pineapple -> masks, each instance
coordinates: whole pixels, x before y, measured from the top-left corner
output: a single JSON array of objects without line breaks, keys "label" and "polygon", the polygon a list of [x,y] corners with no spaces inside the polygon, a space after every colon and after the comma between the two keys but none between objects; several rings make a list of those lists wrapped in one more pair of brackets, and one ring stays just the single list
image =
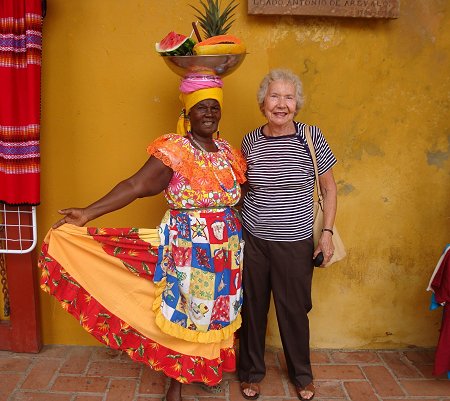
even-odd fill
[{"label": "pineapple", "polygon": [[203,12],[196,7],[190,5],[198,14],[196,16],[205,35],[206,39],[214,36],[225,35],[233,24],[234,20],[231,20],[234,16],[233,12],[239,4],[234,4],[236,0],[231,0],[222,13],[220,12],[221,0],[205,0],[207,1],[199,0],[203,8]]}]

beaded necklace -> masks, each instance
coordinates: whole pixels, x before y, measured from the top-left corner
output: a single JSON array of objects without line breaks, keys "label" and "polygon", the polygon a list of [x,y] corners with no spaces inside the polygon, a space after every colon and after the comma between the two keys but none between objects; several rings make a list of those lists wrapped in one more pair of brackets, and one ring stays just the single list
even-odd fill
[{"label": "beaded necklace", "polygon": [[[199,142],[195,140],[192,134],[193,133],[189,133],[189,139],[202,151],[206,153],[210,153],[212,152],[207,151]],[[213,142],[217,148],[219,148],[218,147],[214,140],[213,141]]]},{"label": "beaded necklace", "polygon": [[[219,183],[220,187],[225,191],[229,193],[235,190],[237,186],[237,179],[234,172],[232,167],[227,158],[225,156],[223,159],[228,166],[231,172],[233,179],[233,186],[230,188],[226,188],[224,184],[220,180],[216,173],[214,166],[211,160],[211,153],[217,153],[215,152],[210,152],[205,149],[199,142],[195,140],[191,132],[188,132],[188,136],[191,142],[195,144],[208,160],[212,168],[213,173],[215,177]],[[213,139],[213,141],[219,152],[223,151],[222,150]]]}]

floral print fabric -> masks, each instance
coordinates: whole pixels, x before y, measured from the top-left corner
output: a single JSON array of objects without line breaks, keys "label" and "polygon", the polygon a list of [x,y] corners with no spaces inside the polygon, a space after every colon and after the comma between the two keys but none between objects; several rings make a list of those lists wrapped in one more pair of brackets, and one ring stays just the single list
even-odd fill
[{"label": "floral print fabric", "polygon": [[160,160],[174,171],[173,176],[165,192],[165,196],[171,209],[187,209],[221,207],[235,205],[239,200],[241,192],[239,184],[246,182],[245,174],[246,164],[240,152],[233,149],[225,140],[220,139],[214,140],[219,152],[203,152],[193,147],[188,138],[174,134],[168,134],[157,139],[147,148],[147,152]]}]

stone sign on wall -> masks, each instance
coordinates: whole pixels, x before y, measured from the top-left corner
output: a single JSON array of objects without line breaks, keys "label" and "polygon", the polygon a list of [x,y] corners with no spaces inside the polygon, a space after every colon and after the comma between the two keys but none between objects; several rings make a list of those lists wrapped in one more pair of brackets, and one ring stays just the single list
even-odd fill
[{"label": "stone sign on wall", "polygon": [[400,5],[400,0],[248,0],[248,14],[286,15],[332,16],[343,17],[387,18],[398,18]]}]

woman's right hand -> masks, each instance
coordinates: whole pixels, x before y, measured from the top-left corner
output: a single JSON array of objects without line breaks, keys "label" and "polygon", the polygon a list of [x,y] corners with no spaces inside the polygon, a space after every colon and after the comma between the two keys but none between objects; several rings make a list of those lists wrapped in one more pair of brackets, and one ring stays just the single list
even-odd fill
[{"label": "woman's right hand", "polygon": [[53,224],[52,228],[55,229],[66,223],[72,224],[78,226],[83,226],[90,220],[87,216],[86,209],[84,208],[70,208],[66,209],[62,209],[57,212],[65,216],[54,224]]}]

